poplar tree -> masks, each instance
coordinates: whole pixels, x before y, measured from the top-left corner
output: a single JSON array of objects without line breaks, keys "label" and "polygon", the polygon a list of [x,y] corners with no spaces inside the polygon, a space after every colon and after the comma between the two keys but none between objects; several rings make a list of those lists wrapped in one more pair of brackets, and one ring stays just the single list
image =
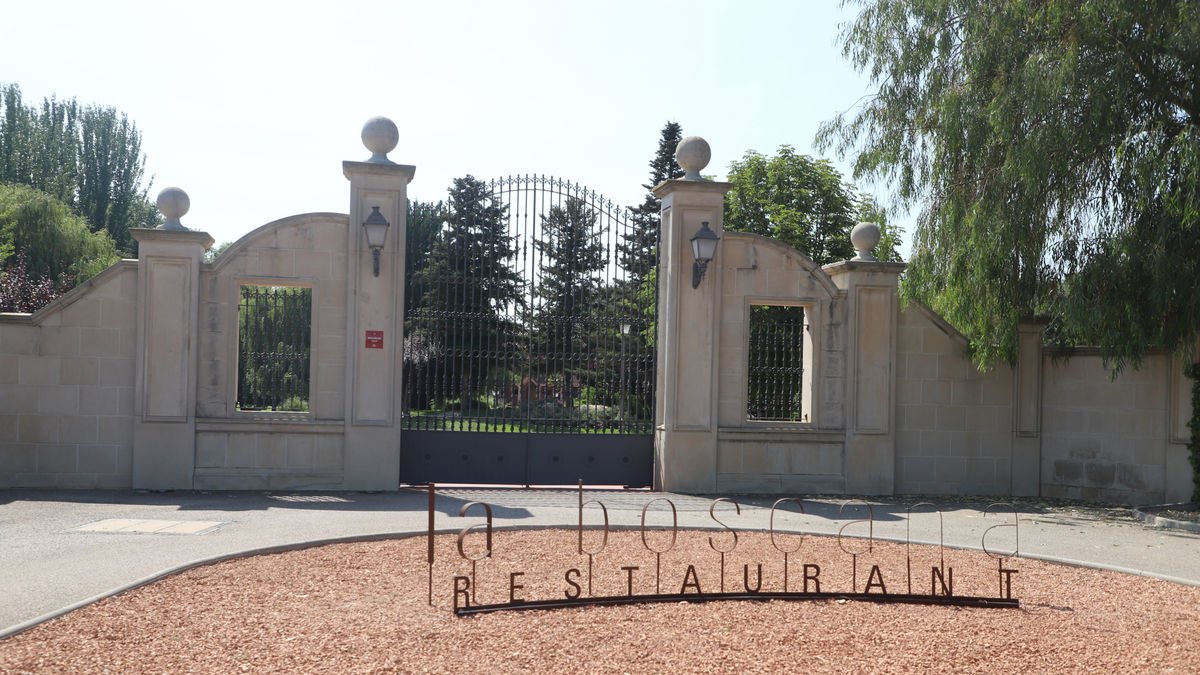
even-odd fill
[{"label": "poplar tree", "polygon": [[112,107],[80,104],[74,99],[61,101],[54,97],[44,99],[40,106],[24,104],[18,85],[10,84],[0,88],[0,182],[25,185],[43,192],[68,205],[75,214],[84,218],[93,232],[106,231],[120,252],[132,254],[136,246],[128,232],[131,227],[153,227],[158,221],[157,211],[147,198],[149,183],[143,184],[146,159],[141,150],[142,134],[128,116]]}]

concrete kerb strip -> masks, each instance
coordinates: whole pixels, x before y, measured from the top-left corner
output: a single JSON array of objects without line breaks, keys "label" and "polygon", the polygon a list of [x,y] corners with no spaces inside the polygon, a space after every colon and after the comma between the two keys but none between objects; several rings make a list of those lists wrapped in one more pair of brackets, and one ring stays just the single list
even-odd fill
[{"label": "concrete kerb strip", "polygon": [[1180,530],[1200,533],[1200,523],[1169,518],[1157,515],[1154,511],[1176,508],[1184,509],[1196,507],[1191,503],[1180,503],[1155,506],[1144,506],[1131,509],[1134,516],[1150,527]]},{"label": "concrete kerb strip", "polygon": [[[408,539],[427,535],[426,531],[388,532],[319,539],[315,540],[247,549],[200,559],[167,568],[159,572],[57,610],[1,630],[0,639],[6,639],[49,621],[107,598],[116,596],[189,570],[249,557],[295,551],[335,544]],[[1200,588],[1200,581],[1191,580],[1113,565],[1083,561],[1049,555],[1022,553],[1016,557],[1105,571],[1110,571],[1161,580]],[[880,536],[873,539],[900,544],[907,543],[934,547],[941,546],[955,550],[985,552],[982,547],[946,545],[924,540],[904,540],[889,536]],[[495,527],[501,531],[522,531],[552,529],[569,529],[573,526],[519,525]],[[641,528],[633,525],[612,525],[610,531],[629,531]],[[457,534],[460,528],[441,528],[434,531],[436,535]],[[721,532],[725,529],[719,527],[687,527],[688,530]],[[826,533],[794,532],[808,536],[837,536]],[[865,539],[857,535],[843,535],[852,539]],[[589,526],[584,530],[600,530],[599,526]]]}]

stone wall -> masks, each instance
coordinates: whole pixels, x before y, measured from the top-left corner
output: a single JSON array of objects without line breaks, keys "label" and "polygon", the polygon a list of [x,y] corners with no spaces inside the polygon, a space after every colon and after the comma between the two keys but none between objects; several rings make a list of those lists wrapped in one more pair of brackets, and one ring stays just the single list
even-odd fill
[{"label": "stone wall", "polygon": [[1172,391],[1172,383],[1178,388],[1183,378],[1173,378],[1171,370],[1182,370],[1182,364],[1166,355],[1151,355],[1135,370],[1129,367],[1114,379],[1098,354],[1082,352],[1063,360],[1044,353],[1042,452],[1042,493],[1047,496],[1141,503],[1187,500],[1192,485],[1180,479],[1189,475],[1186,464],[1186,436],[1176,433],[1172,439],[1170,401],[1178,397],[1188,398],[1188,391]]},{"label": "stone wall", "polygon": [[32,315],[0,315],[0,487],[130,488],[132,459],[136,336],[134,317],[137,299],[137,270],[135,261],[122,261]]},{"label": "stone wall", "polygon": [[338,486],[342,479],[344,447],[344,426],[340,423],[320,423],[308,421],[238,421],[200,421],[197,426],[195,489],[325,489]]},{"label": "stone wall", "polygon": [[[758,235],[726,232],[718,273],[722,281],[718,420],[717,489],[721,492],[843,492],[845,488],[843,453],[846,308],[833,281],[810,260],[791,248]],[[763,422],[747,420],[747,339],[750,306],[763,305],[803,305],[807,327],[805,346],[806,385],[804,391],[805,408],[799,422]]]},{"label": "stone wall", "polygon": [[[968,357],[966,340],[930,309],[915,303],[901,309],[896,291],[903,264],[875,262],[860,235],[857,258],[820,267],[799,252],[770,239],[723,230],[724,195],[730,184],[699,179],[703,141],[691,140],[690,176],[654,187],[663,204],[660,260],[655,448],[655,486],[685,492],[870,494],[1039,495],[1144,503],[1187,500],[1192,488],[1187,453],[1190,387],[1178,358],[1158,353],[1114,379],[1097,354],[1084,350],[1063,361],[1045,352],[1040,324],[1020,325],[1018,363],[979,373]],[[0,487],[196,489],[395,489],[400,471],[406,188],[416,169],[385,159],[397,133],[377,118],[363,129],[370,160],[342,164],[351,188],[349,215],[321,213],[287,217],[247,234],[212,264],[200,263],[212,237],[181,226],[190,201],[180,189],[165,189],[157,204],[168,222],[162,229],[134,231],[142,259],[121,262],[33,315],[0,315]],[[245,284],[312,288],[309,412],[242,412],[236,405],[239,288]],[[753,305],[791,305],[805,308],[803,401],[789,421],[752,421],[747,413],[749,319]],[[706,277],[693,274],[692,238],[708,227],[721,241]],[[393,228],[376,267],[361,224],[376,209]]]},{"label": "stone wall", "polygon": [[[343,480],[346,332],[346,247],[348,218],[340,214],[306,214],[278,220],[248,234],[224,252],[214,264],[200,271],[200,342],[194,486],[199,489],[327,488],[340,486]],[[236,409],[238,309],[240,286],[301,286],[312,289],[310,412],[291,413],[240,412]]]},{"label": "stone wall", "polygon": [[986,373],[980,373],[966,356],[967,343],[964,337],[924,305],[912,302],[900,314],[896,367],[898,383],[897,409],[896,490],[901,493],[1006,495],[1010,493],[1013,432],[1012,421],[1013,369],[1003,364]]}]

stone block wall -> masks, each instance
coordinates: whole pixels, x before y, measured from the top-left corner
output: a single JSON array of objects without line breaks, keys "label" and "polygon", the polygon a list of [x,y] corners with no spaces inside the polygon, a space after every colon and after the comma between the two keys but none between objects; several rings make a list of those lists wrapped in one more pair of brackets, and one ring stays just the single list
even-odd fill
[{"label": "stone block wall", "polygon": [[966,339],[930,310],[914,301],[901,312],[896,358],[897,386],[896,489],[897,493],[1010,495],[1012,444],[1013,373],[1011,367],[1002,364],[987,373],[980,373],[966,356]]},{"label": "stone block wall", "polygon": [[127,488],[131,484],[136,336],[135,324],[137,267],[134,261],[122,261],[32,315],[0,315],[0,487]]},{"label": "stone block wall", "polygon": [[203,422],[198,424],[194,489],[326,489],[337,486],[342,481],[343,461],[343,424],[333,424],[249,421],[245,422]]},{"label": "stone block wall", "polygon": [[1114,380],[1098,354],[1078,353],[1066,360],[1055,360],[1049,353],[1044,356],[1042,439],[1042,493],[1047,496],[1144,503],[1187,499],[1183,494],[1167,495],[1167,456],[1170,444],[1168,404],[1171,358],[1165,355],[1153,355],[1145,359],[1138,369],[1127,368]]}]

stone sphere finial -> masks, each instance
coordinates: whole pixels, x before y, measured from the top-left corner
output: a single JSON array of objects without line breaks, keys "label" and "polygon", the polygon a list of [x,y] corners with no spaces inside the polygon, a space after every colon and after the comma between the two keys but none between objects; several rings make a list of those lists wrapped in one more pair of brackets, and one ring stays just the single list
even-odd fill
[{"label": "stone sphere finial", "polygon": [[689,136],[682,139],[677,146],[675,154],[676,161],[685,172],[684,180],[704,180],[700,173],[708,164],[711,159],[711,150],[709,144],[702,138],[698,136]]},{"label": "stone sphere finial", "polygon": [[164,217],[166,222],[160,228],[165,230],[182,231],[188,230],[180,221],[181,217],[185,215],[190,209],[190,199],[185,191],[177,187],[167,187],[160,191],[156,199],[156,206]]},{"label": "stone sphere finial", "polygon": [[393,121],[385,117],[379,116],[369,119],[362,127],[361,138],[364,145],[373,155],[366,161],[376,163],[393,163],[388,159],[387,154],[396,147],[399,139],[398,128]]},{"label": "stone sphere finial", "polygon": [[851,231],[850,238],[853,246],[858,253],[853,260],[860,261],[878,261],[873,252],[881,237],[881,231],[877,224],[869,222],[860,222]]}]

